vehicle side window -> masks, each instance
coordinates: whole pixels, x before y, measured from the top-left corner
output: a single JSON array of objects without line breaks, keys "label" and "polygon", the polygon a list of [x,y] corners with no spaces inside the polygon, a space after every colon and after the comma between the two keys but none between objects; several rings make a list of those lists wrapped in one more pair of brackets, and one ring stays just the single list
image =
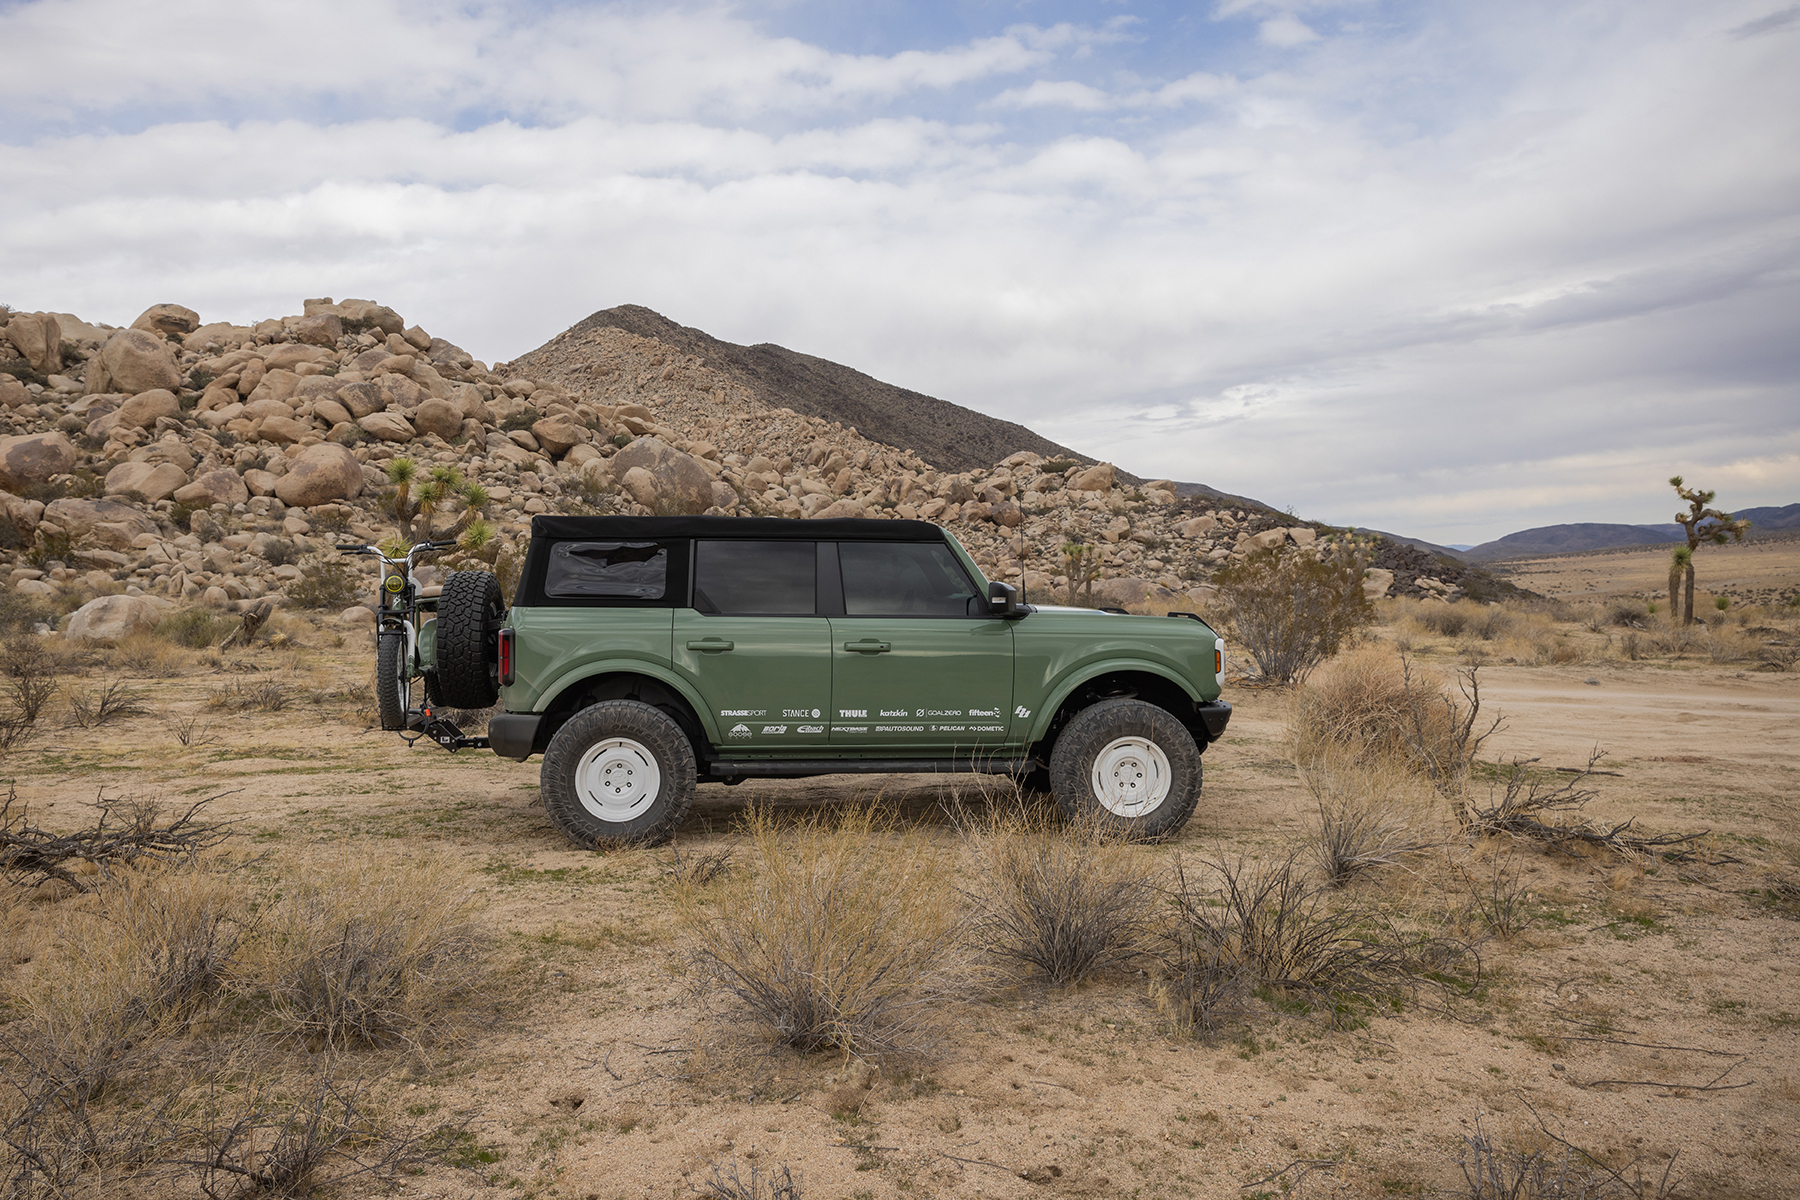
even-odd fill
[{"label": "vehicle side window", "polygon": [[847,616],[963,617],[969,614],[969,600],[974,594],[972,583],[948,547],[940,543],[864,543],[846,542],[838,544]]},{"label": "vehicle side window", "polygon": [[594,597],[660,600],[666,594],[669,557],[667,546],[651,542],[569,542],[557,542],[551,549],[545,575],[544,595],[557,598]]},{"label": "vehicle side window", "polygon": [[701,541],[696,546],[694,605],[699,611],[721,615],[813,615],[815,611],[816,581],[816,545],[809,541]]}]

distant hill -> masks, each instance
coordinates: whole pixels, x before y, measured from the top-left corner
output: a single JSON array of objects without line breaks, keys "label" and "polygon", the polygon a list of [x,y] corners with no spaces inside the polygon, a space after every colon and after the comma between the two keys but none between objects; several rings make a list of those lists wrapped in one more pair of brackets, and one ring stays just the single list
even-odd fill
[{"label": "distant hill", "polygon": [[[1460,556],[1473,561],[1490,561],[1523,556],[1558,554],[1639,545],[1648,545],[1681,540],[1686,536],[1681,526],[1672,522],[1667,524],[1635,525],[1599,523],[1573,523],[1534,528],[1516,532],[1460,552]],[[1779,507],[1760,507],[1737,510],[1732,515],[1752,520],[1751,535],[1800,529],[1800,503]]]}]

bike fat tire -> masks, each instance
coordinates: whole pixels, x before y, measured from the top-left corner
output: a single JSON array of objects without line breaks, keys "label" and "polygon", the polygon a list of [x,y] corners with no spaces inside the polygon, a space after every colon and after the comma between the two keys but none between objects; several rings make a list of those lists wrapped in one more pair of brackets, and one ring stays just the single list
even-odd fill
[{"label": "bike fat tire", "polygon": [[[574,843],[587,849],[617,844],[647,846],[666,841],[680,825],[692,801],[696,782],[696,764],[690,741],[675,720],[662,710],[638,701],[613,699],[590,706],[573,715],[554,735],[544,753],[540,774],[542,799],[553,825]],[[627,800],[616,820],[605,814],[610,798],[597,793],[606,754],[648,755],[659,778],[658,787],[644,794],[636,808]]]},{"label": "bike fat tire", "polygon": [[501,588],[494,574],[484,571],[452,571],[446,576],[439,599],[436,623],[436,699],[444,705],[468,710],[490,707],[498,700],[496,631],[503,611]]},{"label": "bike fat tire", "polygon": [[[1057,806],[1067,821],[1094,824],[1098,829],[1141,841],[1164,839],[1182,829],[1195,809],[1202,787],[1201,753],[1188,729],[1171,712],[1136,699],[1121,698],[1102,701],[1078,712],[1061,733],[1051,755],[1050,773]],[[1147,750],[1159,751],[1167,763],[1167,790],[1159,805],[1132,815],[1124,815],[1107,806],[1096,793],[1093,778],[1097,757],[1122,743]]]},{"label": "bike fat tire", "polygon": [[399,630],[383,630],[377,632],[377,660],[375,689],[382,730],[391,731],[404,730],[407,726],[407,714],[410,698],[409,666],[406,662],[406,634]]}]

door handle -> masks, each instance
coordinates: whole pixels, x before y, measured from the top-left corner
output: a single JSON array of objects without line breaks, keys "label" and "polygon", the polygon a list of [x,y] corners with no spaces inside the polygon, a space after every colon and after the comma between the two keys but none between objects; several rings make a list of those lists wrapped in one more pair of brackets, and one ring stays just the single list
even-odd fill
[{"label": "door handle", "polygon": [[707,653],[717,653],[734,650],[734,642],[726,639],[715,637],[709,637],[701,639],[689,640],[686,644],[687,649]]},{"label": "door handle", "polygon": [[887,641],[872,639],[863,639],[844,643],[844,649],[847,651],[865,654],[885,653],[891,651],[891,644]]}]

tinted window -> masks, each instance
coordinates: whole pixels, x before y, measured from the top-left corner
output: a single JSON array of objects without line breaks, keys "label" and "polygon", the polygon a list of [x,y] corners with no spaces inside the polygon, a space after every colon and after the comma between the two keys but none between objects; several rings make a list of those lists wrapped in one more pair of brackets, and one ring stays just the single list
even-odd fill
[{"label": "tinted window", "polygon": [[967,615],[974,588],[950,549],[941,543],[845,543],[838,544],[847,615],[888,615],[942,617]]},{"label": "tinted window", "polygon": [[665,595],[669,557],[667,547],[655,542],[559,542],[551,548],[543,592],[549,597],[605,597],[647,600],[659,600]]},{"label": "tinted window", "polygon": [[699,541],[696,549],[695,605],[700,611],[725,615],[812,615],[815,611],[815,548],[812,542],[776,541]]}]

